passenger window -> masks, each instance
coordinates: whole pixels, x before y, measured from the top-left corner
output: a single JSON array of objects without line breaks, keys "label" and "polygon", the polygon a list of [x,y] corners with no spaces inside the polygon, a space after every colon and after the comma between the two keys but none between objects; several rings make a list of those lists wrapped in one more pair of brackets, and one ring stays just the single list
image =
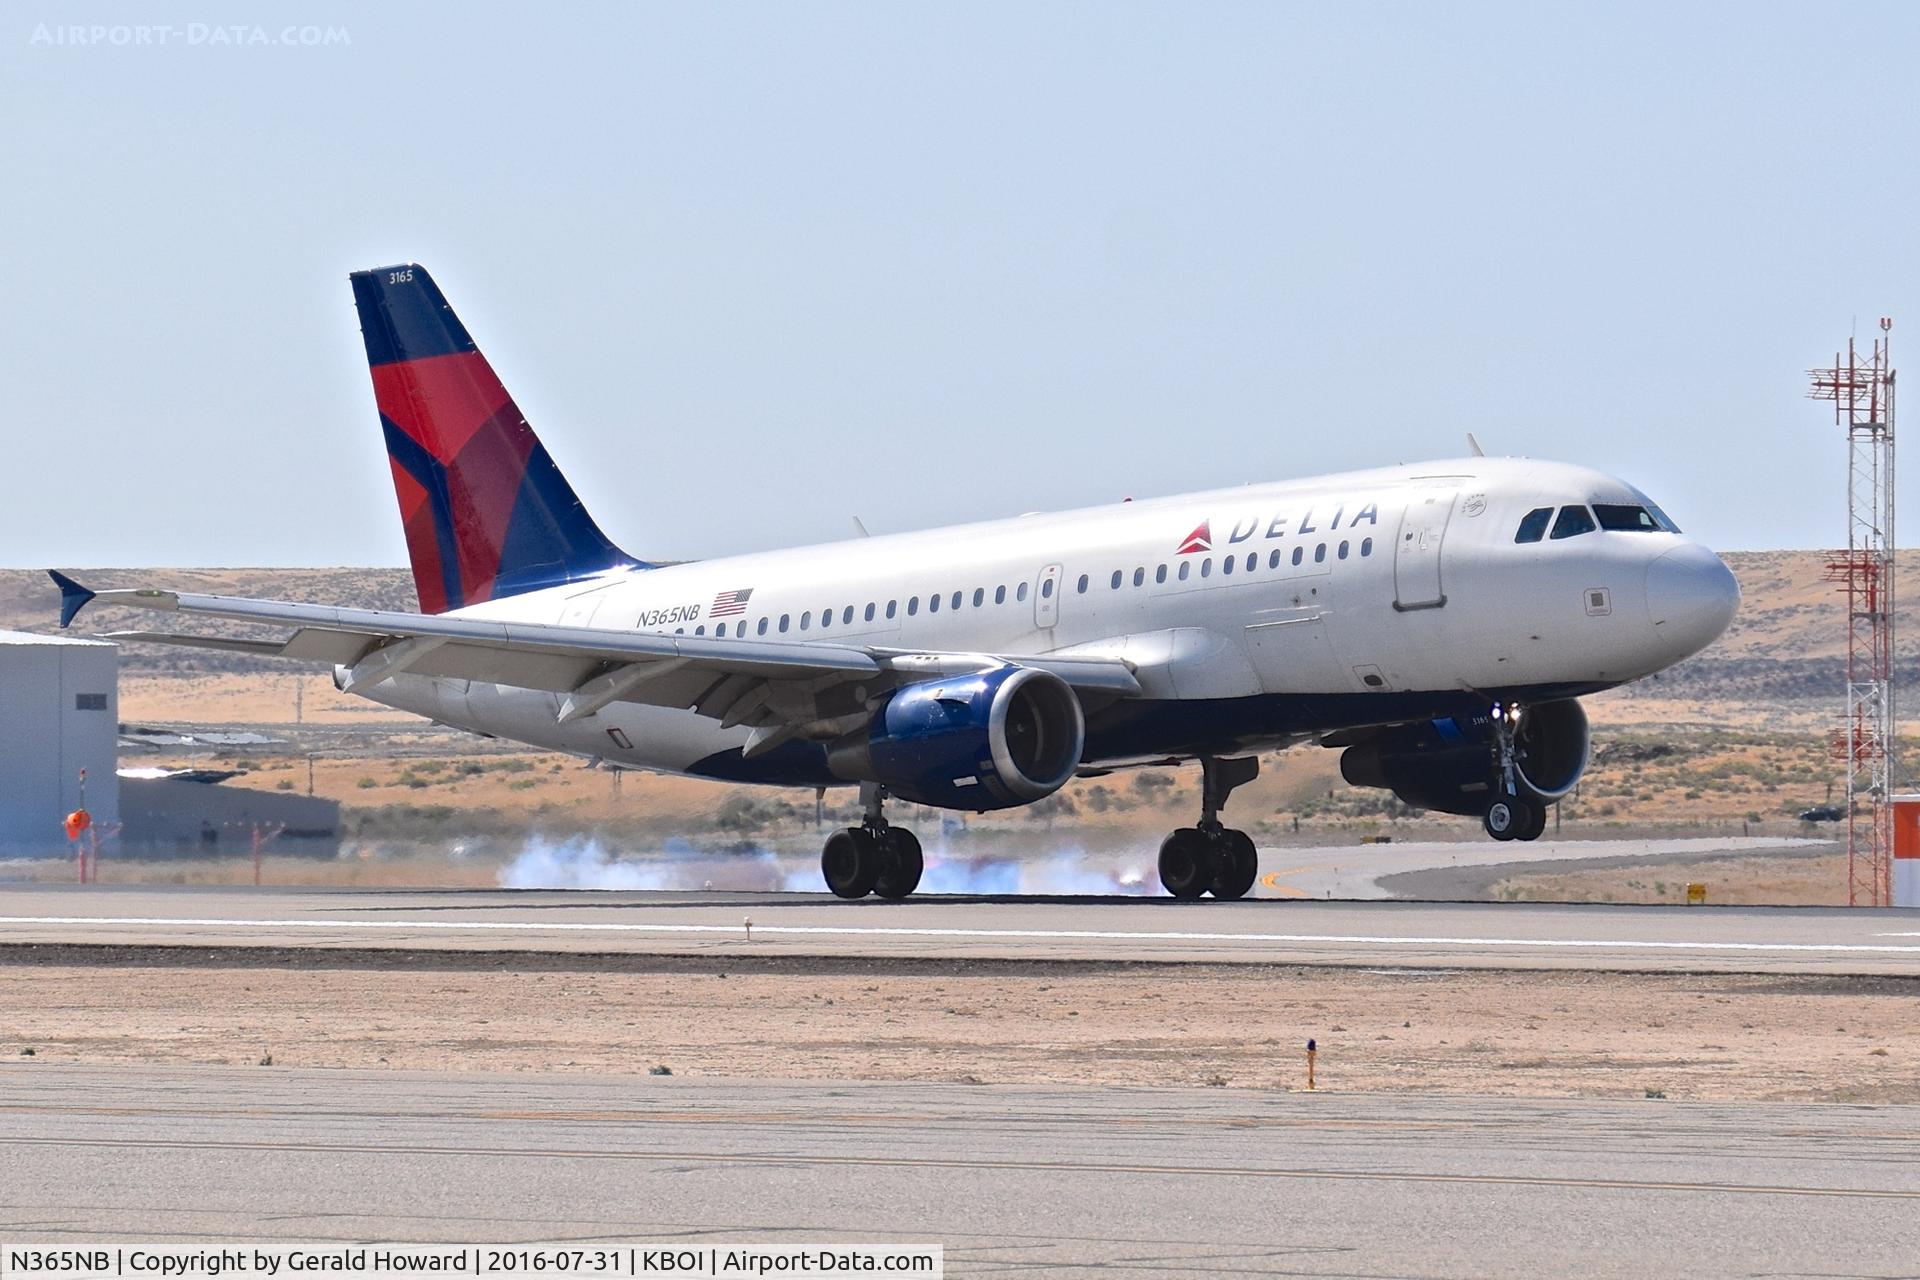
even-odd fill
[{"label": "passenger window", "polygon": [[768,620],[765,616],[758,620],[757,631],[758,635],[765,635],[768,630]]},{"label": "passenger window", "polygon": [[1291,558],[1292,565],[1297,566],[1302,565],[1304,547],[1300,546],[1296,546],[1293,550]]},{"label": "passenger window", "polygon": [[1349,542],[1344,540],[1339,543],[1337,551],[1337,558],[1341,560],[1348,558],[1349,552]]},{"label": "passenger window", "polygon": [[930,595],[928,603],[929,612],[932,613],[938,612],[941,606],[941,596],[938,592]]},{"label": "passenger window", "polygon": [[696,626],[695,633],[696,636],[705,636],[706,629],[704,625]]},{"label": "passenger window", "polygon": [[1323,563],[1326,557],[1326,544],[1321,543],[1316,546],[1314,554],[1314,563]]},{"label": "passenger window", "polygon": [[[854,614],[854,607],[849,605],[844,608],[842,619],[842,625],[849,625],[852,623]],[[869,606],[869,618],[871,614],[871,606]]]},{"label": "passenger window", "polygon": [[1155,577],[1156,584],[1164,584],[1167,579],[1167,566],[1164,564],[1157,566]]},{"label": "passenger window", "polygon": [[1123,581],[1123,575],[1121,570],[1115,570],[1112,575],[1110,585],[1112,590],[1119,590]]},{"label": "passenger window", "polygon": [[1017,584],[1016,593],[1016,597],[1017,601],[1024,602],[1028,594],[1028,584],[1024,581]]},{"label": "passenger window", "polygon": [[1201,563],[1200,576],[1204,578],[1210,577],[1212,568],[1212,561],[1211,557],[1205,557]]},{"label": "passenger window", "polygon": [[963,593],[957,590],[952,593],[950,604],[950,609],[958,609],[961,605]]},{"label": "passenger window", "polygon": [[889,600],[886,606],[885,615],[888,619],[892,619],[896,617],[897,607],[897,600]]},{"label": "passenger window", "polygon": [[1250,553],[1247,555],[1245,567],[1248,572],[1252,572],[1257,566],[1257,562],[1258,558],[1257,553]]},{"label": "passenger window", "polygon": [[1088,575],[1082,574],[1078,580],[1077,589],[1079,594],[1085,594],[1089,585],[1089,579]]},{"label": "passenger window", "polygon": [[784,614],[780,617],[778,629],[781,633],[786,633],[789,629],[790,619],[790,615]]},{"label": "passenger window", "polygon": [[1188,581],[1192,565],[1192,561],[1182,561],[1179,566],[1178,578],[1182,581]]},{"label": "passenger window", "polygon": [[1644,532],[1656,532],[1663,531],[1659,523],[1647,509],[1632,505],[1594,503],[1593,510],[1601,529],[1609,531]]},{"label": "passenger window", "polygon": [[985,593],[983,588],[976,588],[974,592],[972,601],[973,607],[978,608],[984,604]]},{"label": "passenger window", "polygon": [[919,600],[916,595],[908,600],[906,611],[909,617],[917,615],[919,604]]},{"label": "passenger window", "polygon": [[865,608],[863,616],[864,621],[871,622],[875,620],[876,610],[876,604],[870,601]]},{"label": "passenger window", "polygon": [[834,612],[831,607],[822,611],[821,622],[823,629],[828,628],[833,624]]},{"label": "passenger window", "polygon": [[1543,507],[1532,510],[1522,519],[1515,537],[1515,543],[1532,543],[1540,541],[1545,533],[1553,512],[1553,507]]},{"label": "passenger window", "polygon": [[715,635],[719,638],[724,638],[728,632],[728,623],[722,623],[716,625]]},{"label": "passenger window", "polygon": [[811,611],[804,611],[800,620],[800,630],[804,631],[809,629],[811,615]]},{"label": "passenger window", "polygon": [[1270,553],[1268,568],[1273,569],[1277,569],[1281,562],[1281,553],[1277,548]]},{"label": "passenger window", "polygon": [[1373,539],[1369,537],[1362,540],[1360,555],[1364,558],[1370,556],[1373,546]]},{"label": "passenger window", "polygon": [[1571,505],[1561,509],[1550,534],[1550,539],[1557,540],[1580,535],[1595,530],[1595,522],[1585,506]]},{"label": "passenger window", "polygon": [[1223,557],[1222,568],[1223,574],[1228,575],[1233,574],[1236,564],[1236,557],[1232,556]]},{"label": "passenger window", "polygon": [[[1051,598],[1054,593],[1054,588],[1055,584],[1053,579],[1049,578],[1042,583],[1041,594],[1043,598]],[[1022,586],[1024,592],[1024,583]]]},{"label": "passenger window", "polygon": [[994,597],[994,603],[997,605],[1004,604],[1006,596],[1006,589],[1004,585],[996,586]]}]

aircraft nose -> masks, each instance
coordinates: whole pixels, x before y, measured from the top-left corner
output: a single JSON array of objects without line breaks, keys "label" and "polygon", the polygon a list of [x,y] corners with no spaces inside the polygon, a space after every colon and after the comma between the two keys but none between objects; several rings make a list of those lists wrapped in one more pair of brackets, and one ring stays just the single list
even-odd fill
[{"label": "aircraft nose", "polygon": [[1719,637],[1732,621],[1741,599],[1737,580],[1723,562],[1705,546],[1691,543],[1663,553],[1647,567],[1646,592],[1649,616],[1663,647],[1683,657],[1698,652]]}]

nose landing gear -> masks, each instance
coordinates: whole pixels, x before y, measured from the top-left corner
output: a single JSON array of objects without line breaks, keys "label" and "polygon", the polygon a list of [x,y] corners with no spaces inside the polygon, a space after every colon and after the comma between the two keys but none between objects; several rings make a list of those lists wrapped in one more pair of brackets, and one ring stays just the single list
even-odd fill
[{"label": "nose landing gear", "polygon": [[862,784],[862,795],[865,812],[861,827],[839,830],[827,840],[822,856],[822,874],[829,888],[836,896],[854,900],[872,893],[883,898],[898,900],[910,895],[919,883],[924,867],[921,845],[909,829],[890,825],[882,814],[885,790],[874,784]]},{"label": "nose landing gear", "polygon": [[1193,900],[1211,891],[1216,899],[1239,899],[1250,890],[1257,875],[1258,859],[1254,844],[1244,831],[1224,827],[1217,815],[1233,790],[1258,776],[1258,757],[1231,758],[1202,757],[1203,781],[1203,815],[1198,827],[1177,829],[1161,845],[1158,870],[1164,887],[1176,898]]},{"label": "nose landing gear", "polygon": [[1520,783],[1517,740],[1523,710],[1519,705],[1495,703],[1491,710],[1494,732],[1494,793],[1483,816],[1483,827],[1493,839],[1531,841],[1543,834],[1547,818],[1546,805],[1542,800],[1524,793]]}]

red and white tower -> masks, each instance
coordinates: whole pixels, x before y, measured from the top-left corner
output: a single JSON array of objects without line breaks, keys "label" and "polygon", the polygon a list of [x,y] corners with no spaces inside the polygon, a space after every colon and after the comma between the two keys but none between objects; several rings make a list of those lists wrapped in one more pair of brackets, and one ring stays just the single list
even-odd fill
[{"label": "red and white tower", "polygon": [[1826,577],[1840,584],[1848,603],[1845,719],[1833,736],[1834,756],[1844,764],[1847,795],[1848,899],[1851,905],[1882,906],[1891,903],[1892,819],[1891,797],[1895,764],[1895,731],[1893,682],[1895,572],[1894,549],[1894,375],[1889,356],[1890,320],[1883,318],[1869,357],[1859,356],[1852,339],[1830,368],[1811,370],[1811,398],[1834,401],[1836,421],[1846,429],[1848,453],[1848,541],[1846,553],[1828,562]]}]

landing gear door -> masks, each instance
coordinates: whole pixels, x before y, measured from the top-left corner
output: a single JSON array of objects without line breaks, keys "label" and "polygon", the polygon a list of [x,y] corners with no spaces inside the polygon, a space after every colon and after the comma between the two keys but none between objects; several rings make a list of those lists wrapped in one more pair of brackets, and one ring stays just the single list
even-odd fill
[{"label": "landing gear door", "polygon": [[1040,572],[1035,585],[1035,626],[1041,629],[1052,629],[1058,622],[1061,565],[1055,564],[1047,566]]},{"label": "landing gear door", "polygon": [[1447,601],[1442,582],[1441,551],[1457,488],[1433,486],[1414,490],[1403,512],[1395,556],[1395,609],[1403,611],[1443,607]]}]

